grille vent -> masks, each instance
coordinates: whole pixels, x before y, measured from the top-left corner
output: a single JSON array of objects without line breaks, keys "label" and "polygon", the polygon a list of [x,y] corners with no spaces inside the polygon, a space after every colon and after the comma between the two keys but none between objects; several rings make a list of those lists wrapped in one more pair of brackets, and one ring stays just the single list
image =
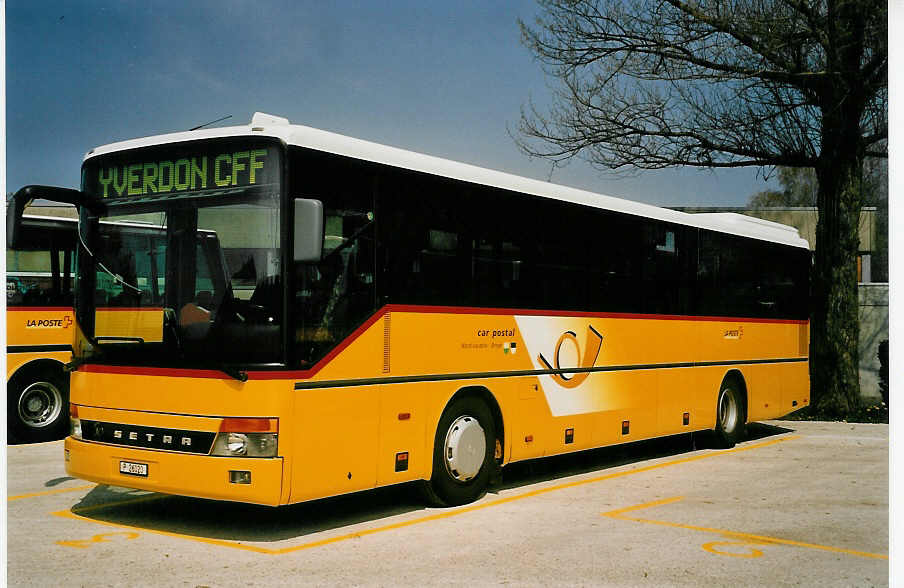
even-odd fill
[{"label": "grille vent", "polygon": [[390,373],[390,343],[391,321],[391,312],[386,312],[383,318],[383,331],[384,329],[383,340],[384,347],[383,356],[383,373],[386,374]]},{"label": "grille vent", "polygon": [[216,436],[215,432],[198,431],[162,428],[87,420],[81,419],[83,440],[131,447],[207,455],[210,451]]}]

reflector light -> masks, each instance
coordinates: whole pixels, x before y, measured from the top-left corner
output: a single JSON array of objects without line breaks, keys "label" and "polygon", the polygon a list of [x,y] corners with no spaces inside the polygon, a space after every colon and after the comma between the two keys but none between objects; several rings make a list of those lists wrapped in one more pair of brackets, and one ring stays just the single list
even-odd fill
[{"label": "reflector light", "polygon": [[224,418],[221,423],[219,430],[221,432],[234,432],[238,433],[253,432],[278,432],[278,419],[260,418]]},{"label": "reflector light", "polygon": [[395,467],[395,472],[403,472],[408,470],[408,452],[401,452],[396,454]]},{"label": "reflector light", "polygon": [[78,406],[70,403],[69,408],[69,413],[71,418],[78,418]]}]

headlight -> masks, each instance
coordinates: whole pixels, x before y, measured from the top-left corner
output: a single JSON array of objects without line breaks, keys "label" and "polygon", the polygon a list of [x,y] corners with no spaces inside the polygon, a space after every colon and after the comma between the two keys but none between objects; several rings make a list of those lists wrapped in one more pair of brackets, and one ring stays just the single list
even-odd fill
[{"label": "headlight", "polygon": [[217,436],[212,449],[211,455],[216,456],[241,457],[273,457],[277,455],[278,433],[249,433],[221,432]]},{"label": "headlight", "polygon": [[71,403],[69,407],[70,417],[70,434],[73,438],[82,439],[81,423],[79,418],[77,405]]},{"label": "headlight", "polygon": [[216,456],[241,457],[273,457],[277,455],[278,435],[278,419],[270,418],[245,418],[227,417],[222,420],[219,431],[214,443],[211,455]]},{"label": "headlight", "polygon": [[81,424],[80,419],[76,418],[70,418],[70,434],[73,438],[82,440],[82,435]]}]

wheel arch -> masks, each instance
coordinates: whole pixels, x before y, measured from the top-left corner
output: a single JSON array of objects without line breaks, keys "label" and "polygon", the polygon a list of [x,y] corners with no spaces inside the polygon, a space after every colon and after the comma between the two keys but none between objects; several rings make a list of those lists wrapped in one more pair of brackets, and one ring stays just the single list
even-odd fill
[{"label": "wheel arch", "polygon": [[44,357],[32,360],[17,366],[9,375],[7,379],[8,384],[21,377],[25,377],[32,372],[42,372],[45,370],[56,370],[68,380],[68,375],[64,371],[65,363],[56,359]]}]

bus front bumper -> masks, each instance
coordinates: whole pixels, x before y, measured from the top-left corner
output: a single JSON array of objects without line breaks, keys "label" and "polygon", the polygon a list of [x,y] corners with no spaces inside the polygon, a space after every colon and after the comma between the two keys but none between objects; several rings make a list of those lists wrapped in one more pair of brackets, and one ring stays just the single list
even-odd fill
[{"label": "bus front bumper", "polygon": [[[246,458],[216,457],[137,449],[82,441],[67,436],[64,443],[65,469],[70,476],[99,483],[163,493],[211,499],[235,501],[275,506],[280,504],[283,467],[283,458]],[[132,470],[139,474],[123,473],[123,470]]]}]

